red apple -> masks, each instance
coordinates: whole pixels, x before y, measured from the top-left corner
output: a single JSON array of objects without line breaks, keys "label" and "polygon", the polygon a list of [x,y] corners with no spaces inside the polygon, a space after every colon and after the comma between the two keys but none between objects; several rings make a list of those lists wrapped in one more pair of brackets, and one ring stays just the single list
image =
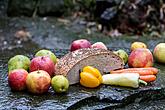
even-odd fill
[{"label": "red apple", "polygon": [[153,58],[152,54],[149,49],[139,48],[137,49],[132,51],[130,55],[129,54],[128,63],[129,67],[149,67],[153,66]]},{"label": "red apple", "polygon": [[28,74],[26,81],[27,88],[29,92],[36,94],[41,94],[47,92],[48,92],[51,82],[51,78],[49,74],[45,71],[41,70],[37,70],[39,71],[34,71]]},{"label": "red apple", "polygon": [[55,71],[55,67],[53,61],[47,56],[39,56],[34,58],[33,58],[30,64],[30,72],[38,70],[43,70],[49,73],[50,76],[53,76]]},{"label": "red apple", "polygon": [[10,86],[12,90],[16,91],[20,91],[26,89],[26,80],[28,73],[26,70],[22,69],[14,69],[16,70],[12,70],[9,74],[8,79],[9,86]]},{"label": "red apple", "polygon": [[95,48],[103,49],[107,50],[107,49],[106,45],[102,42],[97,42],[95,43],[90,47]]},{"label": "red apple", "polygon": [[88,40],[84,39],[78,39],[80,40],[76,40],[72,42],[70,49],[70,51],[74,51],[78,49],[85,48],[90,48],[91,46],[91,44]]}]

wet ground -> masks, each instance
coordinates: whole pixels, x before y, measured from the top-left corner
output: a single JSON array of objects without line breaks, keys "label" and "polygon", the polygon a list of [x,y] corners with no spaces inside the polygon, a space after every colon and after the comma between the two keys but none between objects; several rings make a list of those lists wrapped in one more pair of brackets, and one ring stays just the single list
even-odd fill
[{"label": "wet ground", "polygon": [[[68,22],[64,22],[55,18],[27,18],[23,17],[19,18],[13,18],[1,17],[0,20],[0,70],[0,109],[45,109],[96,109],[102,109],[127,110],[133,110],[137,109],[144,110],[161,110],[165,108],[165,73],[164,75],[165,70],[164,65],[155,63],[155,65],[159,70],[158,78],[155,82],[145,87],[142,86],[138,89],[134,89],[117,87],[105,86],[101,86],[96,89],[87,89],[82,87],[78,85],[71,86],[67,94],[56,94],[50,89],[49,93],[42,95],[38,96],[29,94],[26,92],[12,92],[8,86],[7,81],[7,62],[9,58],[17,54],[23,54],[32,57],[36,51],[42,48],[50,49],[59,57],[63,56],[64,54],[68,52],[69,46],[72,41],[76,39],[82,38],[86,38],[92,42],[101,41],[105,43],[111,50],[123,49],[129,52],[130,44],[134,41],[144,41],[152,51],[155,45],[160,42],[165,42],[165,37],[158,38],[154,38],[141,36],[132,36],[116,37],[112,38],[97,32],[95,28],[91,28],[91,34],[88,33],[86,29],[85,24],[75,19],[70,18]],[[31,37],[26,41],[19,39],[14,36],[16,32],[23,28],[31,34]]]}]

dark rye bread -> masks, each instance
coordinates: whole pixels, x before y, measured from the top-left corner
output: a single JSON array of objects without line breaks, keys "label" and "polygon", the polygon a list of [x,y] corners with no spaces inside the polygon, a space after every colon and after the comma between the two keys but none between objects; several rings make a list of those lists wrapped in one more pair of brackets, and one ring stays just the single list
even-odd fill
[{"label": "dark rye bread", "polygon": [[67,54],[59,60],[56,66],[56,73],[54,74],[58,75],[61,74],[67,77],[69,81],[70,85],[73,84],[75,84],[79,82],[79,74],[84,66],[92,66],[96,68],[103,74],[109,72],[110,72],[110,70],[120,69],[124,67],[124,65],[122,59],[116,55],[112,52],[108,50],[92,48],[92,49],[87,48],[85,49],[81,49],[71,52]]}]

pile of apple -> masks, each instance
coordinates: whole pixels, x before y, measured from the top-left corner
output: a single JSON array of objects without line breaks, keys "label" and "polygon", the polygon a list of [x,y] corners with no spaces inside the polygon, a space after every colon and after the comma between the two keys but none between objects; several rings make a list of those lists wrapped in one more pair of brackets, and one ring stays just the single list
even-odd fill
[{"label": "pile of apple", "polygon": [[[119,50],[113,52],[122,58],[124,63],[126,64],[128,62],[129,67],[149,67],[153,65],[153,56],[154,54],[155,61],[159,62],[160,63],[165,63],[165,43],[160,43],[156,46],[154,50],[153,55],[152,54],[150,50],[148,48],[147,50],[147,45],[145,43],[141,42],[134,42],[131,44],[130,51],[131,49],[131,53],[128,57],[128,54],[123,49],[119,49]],[[85,39],[78,39],[80,40],[76,40],[72,42],[70,49],[70,51],[74,51],[78,49],[85,48],[95,48],[106,49],[107,51],[107,48],[105,44],[101,42],[97,42],[93,44],[89,43],[91,42]]]},{"label": "pile of apple", "polygon": [[27,57],[23,55],[17,55],[11,58],[8,62],[8,81],[9,85],[13,91],[19,91],[26,90],[26,89],[31,93],[37,94],[41,94],[47,92],[48,92],[49,89],[51,85],[53,89],[56,93],[59,93],[66,92],[69,86],[69,83],[67,79],[62,75],[58,75],[54,76],[55,70],[55,64],[57,63],[57,59],[55,55],[55,54],[48,50],[41,50],[36,53],[34,58],[30,61],[31,60]]},{"label": "pile of apple", "polygon": [[105,44],[101,42],[97,42],[93,44],[91,44],[91,42],[85,39],[78,39],[80,40],[76,40],[72,42],[70,49],[70,51],[74,51],[78,49],[87,48],[95,48],[106,49],[107,51],[107,48]]},{"label": "pile of apple", "polygon": [[137,68],[144,67],[149,67],[153,66],[154,62],[154,60],[159,63],[165,63],[165,57],[164,59],[165,53],[165,43],[161,43],[157,44],[155,48],[154,47],[153,55],[152,53],[148,48],[147,50],[147,45],[142,42],[134,42],[133,44],[132,42],[131,49],[131,54],[129,55],[128,62],[129,67],[139,67]]},{"label": "pile of apple", "polygon": [[[128,62],[128,66],[132,68],[139,68],[148,67],[152,67],[154,63],[154,59],[155,57],[155,61],[163,63],[165,63],[165,58],[164,60],[163,56],[165,53],[165,43],[161,43],[156,46],[153,53],[148,49],[146,44],[142,42],[133,42],[131,45],[130,50],[131,52],[129,56],[124,50],[120,49],[116,51],[113,52],[122,58],[124,63],[127,64]],[[154,58],[153,56],[154,54]]]}]

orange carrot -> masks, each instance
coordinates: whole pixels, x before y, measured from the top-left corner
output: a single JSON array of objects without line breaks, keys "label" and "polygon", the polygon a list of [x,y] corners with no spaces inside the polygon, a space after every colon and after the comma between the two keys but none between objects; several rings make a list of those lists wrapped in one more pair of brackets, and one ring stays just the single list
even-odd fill
[{"label": "orange carrot", "polygon": [[133,70],[135,71],[131,70],[132,71],[128,70],[120,72],[119,71],[119,70],[115,71],[112,71],[110,72],[111,74],[118,73],[118,74],[123,73],[138,73],[140,75],[153,75],[153,71],[148,71],[150,70],[146,71],[148,70]]},{"label": "orange carrot", "polygon": [[147,67],[142,69],[146,70],[150,69],[149,70],[153,71],[154,74],[157,74],[158,73],[158,69],[154,67]]},{"label": "orange carrot", "polygon": [[143,76],[140,76],[140,79],[146,82],[152,82],[156,80],[156,76],[154,75],[147,75]]},{"label": "orange carrot", "polygon": [[157,74],[158,73],[158,69],[153,67],[148,67],[146,68],[130,68],[118,70],[111,71],[109,72],[113,74],[114,73],[139,73],[139,75],[150,75]]}]

